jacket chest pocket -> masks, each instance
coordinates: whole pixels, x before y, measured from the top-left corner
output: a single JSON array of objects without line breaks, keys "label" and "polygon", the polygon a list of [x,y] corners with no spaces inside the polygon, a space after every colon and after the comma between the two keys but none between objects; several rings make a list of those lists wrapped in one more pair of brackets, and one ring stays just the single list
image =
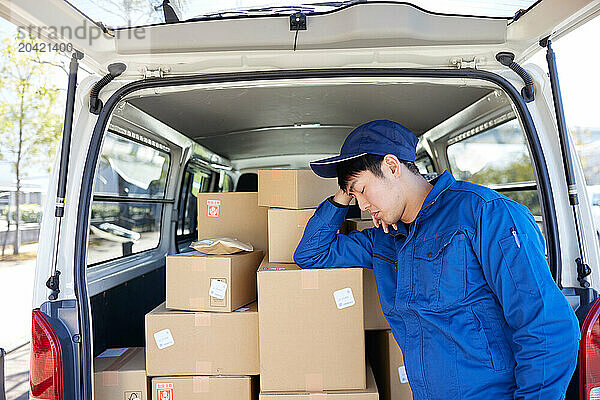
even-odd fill
[{"label": "jacket chest pocket", "polygon": [[383,313],[388,315],[394,306],[394,302],[396,289],[397,269],[397,263],[396,259],[382,254],[379,252],[373,252],[373,266],[377,287],[382,308]]},{"label": "jacket chest pocket", "polygon": [[466,240],[464,232],[457,230],[444,233],[437,234],[432,237],[426,237],[419,239],[415,246],[414,261],[413,269],[414,273],[412,293],[412,302],[426,309],[438,310],[451,307],[466,297],[466,277],[467,269],[465,264]]}]

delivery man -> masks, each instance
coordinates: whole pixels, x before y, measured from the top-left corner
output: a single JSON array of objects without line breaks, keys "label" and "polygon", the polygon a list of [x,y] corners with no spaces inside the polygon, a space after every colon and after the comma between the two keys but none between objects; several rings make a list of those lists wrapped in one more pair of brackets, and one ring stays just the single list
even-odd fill
[{"label": "delivery man", "polygon": [[[563,399],[577,361],[579,334],[578,322],[568,302],[553,280],[544,254],[544,240],[533,217],[527,208],[490,189],[463,181],[457,181],[447,171],[429,183],[419,173],[414,163],[417,137],[403,125],[387,120],[377,120],[362,125],[349,133],[338,156],[310,163],[316,175],[327,178],[337,177],[341,190],[320,205],[307,225],[302,239],[293,257],[301,268],[353,267],[358,266],[374,269],[381,305],[395,338],[403,353],[408,377],[415,399],[521,399],[554,400]],[[370,211],[376,228],[336,235],[346,215],[348,205],[354,197],[361,209]]]}]

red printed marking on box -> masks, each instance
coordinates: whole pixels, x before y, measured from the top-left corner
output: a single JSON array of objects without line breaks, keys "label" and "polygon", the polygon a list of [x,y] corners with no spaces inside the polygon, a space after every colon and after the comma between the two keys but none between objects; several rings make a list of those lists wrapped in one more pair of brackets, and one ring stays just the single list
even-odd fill
[{"label": "red printed marking on box", "polygon": [[207,217],[212,217],[216,218],[220,216],[220,207],[221,203],[220,200],[207,200]]},{"label": "red printed marking on box", "polygon": [[173,384],[171,383],[157,383],[157,396],[158,400],[173,400]]}]

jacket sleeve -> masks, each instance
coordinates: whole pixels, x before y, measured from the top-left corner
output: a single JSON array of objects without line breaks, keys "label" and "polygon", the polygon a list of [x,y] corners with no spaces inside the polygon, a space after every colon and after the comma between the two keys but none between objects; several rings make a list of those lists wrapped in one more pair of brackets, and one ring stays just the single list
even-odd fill
[{"label": "jacket sleeve", "polygon": [[499,198],[483,204],[473,245],[482,266],[485,278],[501,304],[506,321],[513,331],[513,347],[516,363],[515,375],[517,386],[514,399],[558,400],[563,398],[576,366],[580,334],[578,322],[570,305],[553,280],[546,260],[544,239],[531,214],[526,207],[505,198]]},{"label": "jacket sleeve", "polygon": [[372,229],[367,229],[361,232],[355,230],[347,235],[337,233],[347,213],[348,207],[337,207],[327,198],[317,209],[306,225],[303,236],[294,254],[294,261],[302,268],[354,267],[358,266],[372,268]]}]

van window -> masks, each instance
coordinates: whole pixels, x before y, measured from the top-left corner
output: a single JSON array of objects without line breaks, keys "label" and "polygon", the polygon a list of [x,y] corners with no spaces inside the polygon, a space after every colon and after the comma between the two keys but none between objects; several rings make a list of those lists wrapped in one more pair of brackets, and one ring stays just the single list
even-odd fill
[{"label": "van window", "polygon": [[108,131],[104,139],[95,179],[93,200],[91,210],[90,229],[88,243],[88,267],[103,262],[156,248],[160,241],[161,219],[164,205],[169,202],[165,199],[167,177],[170,163],[170,156],[165,147],[156,143],[161,149],[153,147],[151,141],[146,145]]},{"label": "van window", "polygon": [[478,132],[476,128],[468,132],[463,133],[454,138],[449,140],[447,154],[451,172],[456,178],[487,186],[528,207],[534,216],[541,216],[541,209],[535,181],[531,158],[526,143],[524,134],[517,120],[513,119],[492,128]]},{"label": "van window", "polygon": [[183,251],[189,248],[189,244],[198,237],[197,222],[197,196],[199,192],[227,192],[233,190],[233,179],[224,171],[217,172],[212,172],[204,167],[191,161],[186,168],[184,173],[178,205],[178,215],[176,231],[176,244],[179,251]]},{"label": "van window", "polygon": [[421,174],[430,174],[435,172],[434,168],[433,163],[429,155],[424,155],[422,156],[417,156],[416,161],[415,159],[415,164]]}]

